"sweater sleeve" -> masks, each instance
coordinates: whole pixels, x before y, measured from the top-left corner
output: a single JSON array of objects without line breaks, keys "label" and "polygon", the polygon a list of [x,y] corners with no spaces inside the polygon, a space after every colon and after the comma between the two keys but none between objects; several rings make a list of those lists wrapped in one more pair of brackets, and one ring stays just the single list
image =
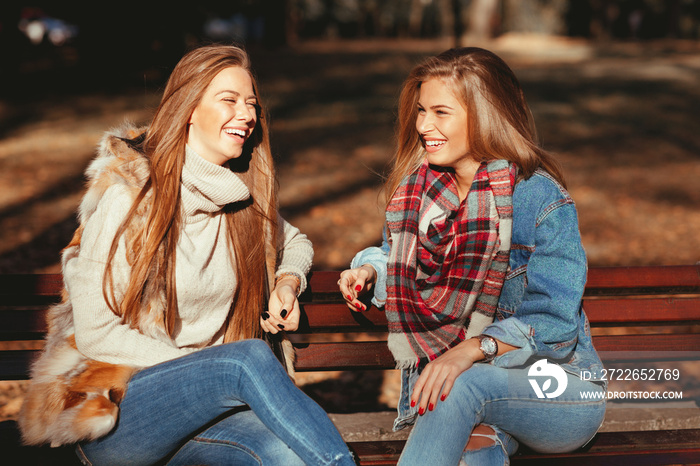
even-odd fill
[{"label": "sweater sleeve", "polygon": [[[121,318],[111,311],[103,295],[102,285],[108,254],[117,231],[133,202],[133,198],[126,187],[116,184],[107,189],[94,212],[85,222],[78,255],[66,260],[64,264],[64,279],[73,309],[76,343],[78,350],[88,358],[111,363],[145,367],[188,354],[195,350],[188,348],[178,348],[170,341],[159,340],[145,335],[123,323]],[[114,288],[117,299],[122,296],[130,275],[130,267],[126,259],[125,242],[121,239],[113,263]]]},{"label": "sweater sleeve", "polygon": [[307,282],[306,276],[311,268],[314,253],[311,241],[298,229],[290,224],[280,216],[278,216],[279,233],[278,234],[278,244],[279,264],[276,273],[277,278],[284,273],[291,273],[299,277],[301,281],[300,285],[299,294],[306,290]]}]

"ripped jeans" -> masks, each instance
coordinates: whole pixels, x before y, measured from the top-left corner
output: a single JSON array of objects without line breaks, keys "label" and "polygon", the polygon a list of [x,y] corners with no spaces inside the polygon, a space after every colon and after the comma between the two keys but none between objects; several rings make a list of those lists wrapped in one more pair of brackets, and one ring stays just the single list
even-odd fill
[{"label": "ripped jeans", "polygon": [[352,456],[337,430],[321,407],[295,386],[263,340],[245,340],[210,348],[142,370],[132,378],[120,407],[120,417],[117,427],[107,436],[77,447],[78,454],[85,465],[142,465],[167,462],[168,465],[216,464],[355,465]]},{"label": "ripped jeans", "polygon": [[[455,465],[459,464],[476,465],[509,465],[509,457],[517,450],[519,442],[538,452],[549,453],[572,451],[586,444],[594,435],[602,423],[605,411],[605,396],[596,400],[583,398],[581,392],[604,392],[602,385],[583,380],[572,374],[566,372],[567,382],[565,391],[555,398],[538,398],[528,375],[528,368],[502,368],[489,364],[477,363],[458,377],[448,397],[437,403],[434,409],[418,417],[401,456],[399,465]],[[475,450],[464,450],[472,431],[477,424],[485,424],[495,429],[494,445]]]}]

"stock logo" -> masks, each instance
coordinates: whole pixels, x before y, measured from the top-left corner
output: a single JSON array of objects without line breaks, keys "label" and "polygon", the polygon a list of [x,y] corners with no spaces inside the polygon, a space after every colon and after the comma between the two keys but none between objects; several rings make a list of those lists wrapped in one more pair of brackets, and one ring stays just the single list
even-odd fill
[{"label": "stock logo", "polygon": [[[541,359],[532,365],[528,371],[529,381],[538,398],[555,398],[561,395],[566,389],[568,381],[565,371],[558,365],[548,363],[547,359]],[[552,380],[556,381],[556,387],[552,390]],[[540,380],[542,380],[542,384],[540,386]]]}]

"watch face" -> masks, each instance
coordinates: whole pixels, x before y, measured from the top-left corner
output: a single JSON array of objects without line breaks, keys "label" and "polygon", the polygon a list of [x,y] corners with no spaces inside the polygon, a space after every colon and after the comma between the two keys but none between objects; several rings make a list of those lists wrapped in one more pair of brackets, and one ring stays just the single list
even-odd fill
[{"label": "watch face", "polygon": [[496,345],[495,341],[489,338],[484,338],[481,342],[482,351],[487,355],[493,355],[496,353],[497,349],[497,345]]}]

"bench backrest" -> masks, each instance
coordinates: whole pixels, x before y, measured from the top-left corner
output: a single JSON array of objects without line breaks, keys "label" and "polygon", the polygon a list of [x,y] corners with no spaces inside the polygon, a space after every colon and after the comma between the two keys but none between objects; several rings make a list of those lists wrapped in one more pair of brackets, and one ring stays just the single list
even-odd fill
[{"label": "bench backrest", "polygon": [[[697,351],[700,345],[700,265],[690,266],[590,267],[584,298],[584,306],[594,332],[594,345],[611,360],[620,357],[634,359],[634,352],[656,352],[661,359],[664,354]],[[379,369],[390,369],[394,367],[393,359],[386,346],[386,320],[383,312],[373,307],[363,312],[351,312],[344,303],[337,287],[338,271],[315,271],[310,275],[309,288],[301,297],[303,312],[300,330],[289,336],[297,348],[297,371]],[[59,300],[62,287],[62,277],[56,274],[0,275],[0,341],[41,340],[46,332],[45,311],[49,305]],[[13,349],[0,352],[0,380],[26,379],[29,362],[36,354],[37,349]]]}]

